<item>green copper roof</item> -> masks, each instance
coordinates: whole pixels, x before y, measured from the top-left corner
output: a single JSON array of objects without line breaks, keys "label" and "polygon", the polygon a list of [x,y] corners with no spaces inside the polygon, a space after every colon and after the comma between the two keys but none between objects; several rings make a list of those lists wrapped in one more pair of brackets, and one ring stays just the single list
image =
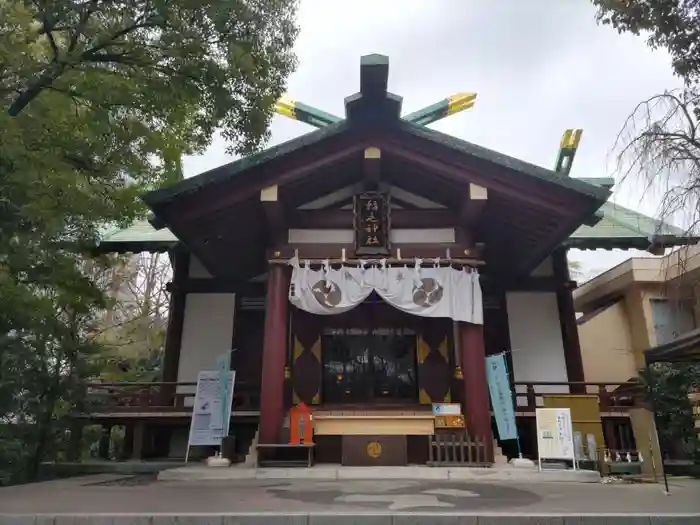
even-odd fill
[{"label": "green copper roof", "polygon": [[656,219],[644,215],[611,202],[606,202],[597,213],[603,217],[595,226],[581,226],[569,239],[566,244],[570,247],[584,249],[645,249],[649,247],[653,238],[663,241],[663,245],[674,246],[695,243],[695,239],[688,238],[684,230]]},{"label": "green copper roof", "polygon": [[97,247],[97,251],[104,253],[108,253],[112,252],[117,253],[161,252],[166,251],[177,243],[178,239],[166,228],[157,230],[146,220],[137,220],[129,227],[122,229],[114,229],[104,234],[102,239]]}]

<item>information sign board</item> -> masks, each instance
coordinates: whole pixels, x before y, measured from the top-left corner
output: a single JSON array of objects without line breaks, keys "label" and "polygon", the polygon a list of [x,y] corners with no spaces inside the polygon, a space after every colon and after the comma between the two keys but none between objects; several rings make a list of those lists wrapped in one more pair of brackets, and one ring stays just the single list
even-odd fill
[{"label": "information sign board", "polygon": [[554,459],[569,460],[573,462],[574,470],[576,467],[576,457],[572,424],[571,413],[570,408],[536,408],[536,421],[538,452],[538,462],[540,470],[542,470],[542,461],[548,459]]},{"label": "information sign board", "polygon": [[[188,447],[193,446],[211,446],[220,445],[222,438],[226,436],[229,428],[235,381],[235,371],[231,370],[229,374],[228,388],[223,390],[220,386],[220,371],[199,371],[189,435]],[[222,391],[228,394],[228,402],[222,403]]]}]

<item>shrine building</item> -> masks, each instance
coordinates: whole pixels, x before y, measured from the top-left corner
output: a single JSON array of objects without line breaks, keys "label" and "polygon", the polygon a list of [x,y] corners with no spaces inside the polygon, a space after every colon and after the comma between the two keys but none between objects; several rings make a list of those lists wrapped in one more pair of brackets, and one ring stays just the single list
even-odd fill
[{"label": "shrine building", "polygon": [[[104,252],[168,252],[174,265],[162,382],[153,385],[150,396],[130,395],[124,388],[124,401],[88,417],[108,427],[119,423],[129,427],[135,456],[183,456],[197,372],[214,369],[217,355],[233,348],[231,367],[237,371],[231,426],[237,454],[248,455],[252,442],[264,445],[289,442],[288,410],[302,401],[312,409],[317,462],[352,464],[428,463],[430,442],[435,432],[432,403],[461,403],[467,435],[484,445],[481,463],[490,464],[500,452],[513,458],[515,443],[499,441],[492,419],[484,359],[491,354],[506,352],[509,376],[516,394],[515,410],[524,454],[535,458],[534,411],[546,393],[571,394],[590,392],[584,376],[567,259],[568,249],[633,248],[656,252],[688,242],[681,230],[608,203],[613,180],[569,175],[581,130],[565,132],[553,169],[537,166],[428,128],[426,124],[472,105],[474,94],[454,97],[402,118],[402,98],[387,91],[389,60],[379,54],[362,57],[360,91],[346,98],[344,119],[288,101],[278,111],[318,127],[301,137],[144,195],[151,218],[105,236],[98,248]],[[605,445],[612,446],[625,422],[625,407],[614,398],[614,388],[598,385]],[[380,443],[384,459],[363,457],[369,445]]]}]

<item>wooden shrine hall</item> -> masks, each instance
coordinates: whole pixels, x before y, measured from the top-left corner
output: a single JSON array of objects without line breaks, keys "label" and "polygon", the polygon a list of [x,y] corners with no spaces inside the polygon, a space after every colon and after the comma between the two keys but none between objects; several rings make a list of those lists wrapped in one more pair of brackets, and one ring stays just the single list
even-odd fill
[{"label": "wooden shrine hall", "polygon": [[431,403],[460,403],[469,440],[483,444],[479,464],[491,464],[498,447],[512,457],[513,445],[495,440],[484,361],[488,354],[507,352],[509,375],[519,398],[516,408],[523,447],[527,455],[536,455],[531,427],[537,395],[548,392],[581,393],[585,388],[566,254],[569,247],[623,247],[656,250],[685,241],[675,229],[621,236],[610,228],[605,236],[595,231],[598,223],[611,220],[606,204],[612,184],[608,179],[579,179],[568,176],[581,131],[565,133],[554,170],[538,167],[425,127],[431,121],[472,106],[475,95],[461,95],[402,118],[402,98],[387,91],[389,64],[385,56],[362,57],[360,91],[346,98],[344,119],[287,100],[277,110],[320,128],[262,152],[143,195],[152,213],[151,219],[105,237],[99,249],[118,252],[169,251],[174,267],[162,383],[153,387],[152,416],[129,416],[128,405],[91,418],[104,424],[141,424],[160,436],[145,445],[151,455],[179,455],[197,373],[214,367],[215,356],[232,348],[232,366],[237,372],[231,430],[239,455],[248,455],[251,441],[265,446],[289,442],[289,409],[302,401],[312,410],[316,460],[354,465],[428,463],[435,427]]}]

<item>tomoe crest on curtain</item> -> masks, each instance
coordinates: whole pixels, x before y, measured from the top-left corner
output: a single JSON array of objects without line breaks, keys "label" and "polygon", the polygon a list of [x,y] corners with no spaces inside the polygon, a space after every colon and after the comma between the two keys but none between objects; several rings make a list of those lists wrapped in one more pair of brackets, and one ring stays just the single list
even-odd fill
[{"label": "tomoe crest on curtain", "polygon": [[483,313],[479,275],[475,272],[439,266],[439,259],[433,267],[421,267],[422,260],[417,258],[413,267],[388,267],[383,259],[378,266],[370,266],[366,263],[356,267],[341,266],[337,270],[325,260],[320,270],[311,269],[309,262],[300,265],[298,258],[289,261],[293,269],[289,293],[290,302],[304,311],[322,315],[331,315],[343,313],[359,305],[374,291],[386,302],[405,312],[424,317],[443,317],[483,325]]}]

